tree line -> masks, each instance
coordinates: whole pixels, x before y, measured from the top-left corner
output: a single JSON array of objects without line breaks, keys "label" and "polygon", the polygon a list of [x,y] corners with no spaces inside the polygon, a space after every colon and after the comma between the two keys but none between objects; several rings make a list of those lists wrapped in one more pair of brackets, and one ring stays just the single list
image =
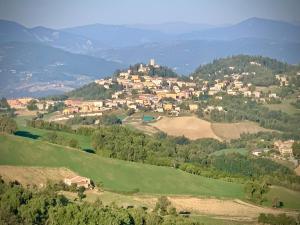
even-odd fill
[{"label": "tree line", "polygon": [[120,207],[115,204],[104,205],[99,198],[93,203],[84,202],[80,204],[76,202],[72,202],[59,192],[58,186],[53,186],[49,185],[42,189],[25,189],[17,181],[6,183],[0,178],[0,224],[13,225],[25,225],[29,224],[44,225],[72,225],[76,224],[81,225],[92,224],[115,225],[133,225],[137,224],[142,225],[198,225],[203,224],[191,218],[184,218],[178,215],[175,210],[171,206],[167,198],[161,197],[156,204],[155,209],[152,211],[146,208],[136,207],[126,208]]}]

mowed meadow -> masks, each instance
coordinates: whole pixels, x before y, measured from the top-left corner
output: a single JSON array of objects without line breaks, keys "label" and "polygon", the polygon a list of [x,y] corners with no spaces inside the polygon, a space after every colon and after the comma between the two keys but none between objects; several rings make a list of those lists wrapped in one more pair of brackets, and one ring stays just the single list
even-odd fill
[{"label": "mowed meadow", "polygon": [[241,184],[231,183],[190,174],[173,168],[155,166],[101,157],[97,155],[70,148],[52,144],[37,140],[7,135],[0,135],[0,165],[30,166],[51,167],[65,167],[83,176],[89,177],[96,182],[102,182],[105,189],[114,191],[127,192],[139,191],[141,193],[179,195],[189,195],[213,197],[236,198],[243,198],[243,187]]}]

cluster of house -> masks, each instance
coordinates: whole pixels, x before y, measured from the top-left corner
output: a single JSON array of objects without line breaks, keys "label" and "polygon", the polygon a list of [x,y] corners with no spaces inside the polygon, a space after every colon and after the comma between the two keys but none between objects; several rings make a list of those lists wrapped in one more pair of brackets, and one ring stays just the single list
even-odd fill
[{"label": "cluster of house", "polygon": [[[178,115],[181,109],[178,103],[188,99],[188,109],[193,112],[198,110],[198,104],[190,99],[194,96],[198,97],[201,95],[207,94],[216,98],[223,99],[218,93],[226,93],[229,95],[242,95],[263,102],[269,99],[279,97],[274,93],[269,93],[263,96],[262,92],[253,90],[250,83],[246,84],[242,82],[243,76],[249,75],[249,72],[244,72],[240,74],[233,73],[229,75],[225,75],[223,80],[218,79],[213,82],[202,80],[196,82],[193,77],[184,80],[176,77],[149,76],[150,67],[159,68],[161,67],[155,63],[154,59],[151,59],[148,65],[141,64],[135,73],[130,69],[120,72],[116,78],[103,79],[95,80],[95,83],[107,89],[111,89],[113,84],[117,83],[123,87],[121,91],[116,91],[112,94],[111,98],[99,101],[86,101],[75,99],[64,100],[66,107],[63,111],[63,115],[69,117],[76,113],[86,116],[102,115],[103,111],[125,106],[130,109],[137,111],[141,108],[145,107],[157,112],[166,112]],[[24,109],[33,98],[23,98],[19,99],[7,100],[11,107],[18,109]],[[37,106],[39,110],[45,110],[56,102],[52,101],[37,101]],[[213,110],[223,111],[222,106],[208,106],[204,110],[207,114]],[[283,75],[276,75],[276,79],[280,80],[280,85],[288,85],[287,77]],[[250,62],[251,65],[260,65],[255,62]],[[234,70],[234,67],[229,67],[229,70]]]},{"label": "cluster of house", "polygon": [[[294,140],[288,140],[284,141],[280,140],[276,140],[275,142],[274,140],[273,146],[274,150],[275,150],[279,152],[281,158],[295,159],[294,158],[293,151],[292,147],[294,142]],[[264,149],[257,149],[252,151],[252,154],[256,156],[260,156],[262,153],[266,153],[270,151],[269,147]]]},{"label": "cluster of house", "polygon": [[[207,82],[202,80],[203,85],[201,89],[202,93],[206,92],[211,96],[215,95],[219,93],[226,93],[229,95],[242,95],[245,97],[253,98],[257,101],[261,102],[265,102],[268,100],[273,99],[277,99],[279,98],[276,93],[269,93],[265,96],[261,91],[253,90],[252,85],[251,83],[244,83],[241,81],[243,76],[245,76],[249,75],[249,72],[244,72],[240,74],[233,73],[229,75],[224,75],[224,80],[216,79],[213,84],[209,84],[208,80]],[[288,85],[288,81],[286,76],[282,75],[276,75],[276,77],[280,82],[280,86],[284,86]],[[256,62],[251,62],[254,63]]]},{"label": "cluster of house", "polygon": [[34,100],[36,103],[36,107],[37,105],[38,110],[46,110],[48,109],[50,105],[54,105],[55,103],[55,101],[50,100],[40,101],[40,100],[29,97],[22,97],[24,98],[8,99],[7,101],[11,108],[17,109],[18,110],[22,110],[26,109],[28,104],[32,101]]}]

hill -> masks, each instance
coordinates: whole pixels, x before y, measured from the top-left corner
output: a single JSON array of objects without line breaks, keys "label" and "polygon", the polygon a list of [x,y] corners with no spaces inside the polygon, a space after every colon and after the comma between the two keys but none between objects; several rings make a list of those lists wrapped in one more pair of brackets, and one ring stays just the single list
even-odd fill
[{"label": "hill", "polygon": [[106,46],[98,41],[78,35],[65,32],[62,31],[44,27],[29,28],[15,22],[4,20],[0,20],[0,43],[11,42],[32,42],[44,44],[54,47],[69,51],[75,53],[86,53],[97,50],[100,50]]},{"label": "hill", "polygon": [[158,31],[149,30],[137,28],[130,27],[123,25],[114,25],[96,24],[88,25],[68,28],[61,30],[65,32],[82,36],[105,43],[107,46],[116,47],[122,47],[142,44],[144,43],[166,41],[173,37]]},{"label": "hill", "polygon": [[1,69],[0,74],[1,79],[0,90],[0,96],[14,97],[23,95],[38,96],[64,92],[80,86],[102,76],[113,73],[120,65],[118,63],[110,62],[105,60],[84,55],[75,54],[45,45],[36,43],[14,42],[0,44],[0,53],[1,57],[0,66]]},{"label": "hill", "polygon": [[246,82],[250,82],[255,85],[262,86],[268,86],[276,83],[275,75],[277,74],[288,73],[292,71],[296,71],[298,67],[267,57],[257,56],[241,55],[234,56],[215,60],[211,63],[198,67],[193,75],[201,79],[209,80],[222,79],[224,78],[224,76],[236,73],[237,74],[241,74],[245,73],[248,75],[243,78]]},{"label": "hill", "polygon": [[281,41],[275,41],[266,39],[248,38],[241,38],[243,39],[229,40],[181,40],[156,43],[148,43],[143,45],[120,48],[108,49],[92,53],[97,57],[101,57],[112,61],[116,61],[127,65],[142,61],[147,61],[151,58],[155,58],[160,64],[173,68],[177,73],[184,74],[192,73],[200,64],[206,64],[211,62],[215,59],[241,54],[266,56],[290,63],[295,64],[300,62],[300,43]]},{"label": "hill", "polygon": [[256,18],[250,18],[237,24],[230,26],[218,28],[214,28],[201,31],[197,31],[181,35],[181,39],[196,39],[219,40],[231,40],[243,38],[259,38],[272,40],[294,42],[299,42],[300,38],[300,26],[299,26],[285,22],[266,19]]},{"label": "hill", "polygon": [[83,176],[89,177],[95,181],[102,181],[106,189],[117,191],[131,191],[138,188],[141,193],[166,194],[181,194],[210,196],[236,198],[243,198],[243,189],[241,185],[203,177],[190,174],[171,168],[155,166],[112,159],[104,158],[94,154],[85,153],[85,152],[43,142],[14,136],[1,135],[0,140],[1,144],[0,149],[0,165],[7,165],[37,166],[54,167],[65,167]]}]

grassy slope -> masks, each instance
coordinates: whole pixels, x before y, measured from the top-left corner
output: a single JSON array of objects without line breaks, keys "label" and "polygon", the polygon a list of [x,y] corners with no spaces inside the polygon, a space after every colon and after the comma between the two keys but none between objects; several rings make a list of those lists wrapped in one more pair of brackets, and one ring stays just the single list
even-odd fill
[{"label": "grassy slope", "polygon": [[280,110],[287,113],[292,115],[293,114],[300,113],[300,110],[296,108],[292,105],[291,106],[291,102],[293,102],[296,100],[292,99],[285,99],[287,100],[283,100],[282,103],[278,104],[266,104],[265,106],[269,108],[271,110]]},{"label": "grassy slope", "polygon": [[225,149],[211,153],[211,155],[214,155],[219,156],[224,154],[233,153],[239,153],[243,155],[247,155],[248,153],[247,149],[243,148],[233,148],[229,149]]},{"label": "grassy slope", "polygon": [[37,140],[26,139],[21,137],[11,136],[1,136],[0,137],[0,164],[5,165],[40,166],[57,167],[66,167],[80,174],[91,178],[96,181],[103,181],[105,188],[117,191],[130,191],[138,187],[142,193],[165,194],[182,194],[237,198],[243,198],[243,190],[242,186],[238,184],[230,183],[189,174],[172,168],[154,166],[105,158],[100,157],[96,155],[87,153],[81,151],[50,144]]},{"label": "grassy slope", "polygon": [[265,203],[264,201],[264,205],[268,206],[272,206],[272,202],[274,198],[278,198],[278,200],[283,202],[283,206],[286,208],[296,209],[300,209],[300,193],[296,191],[290,190],[283,187],[273,186],[270,191],[266,194],[266,198],[268,199]]},{"label": "grassy slope", "polygon": [[[72,138],[77,140],[79,144],[79,146],[83,149],[92,149],[91,144],[91,137],[89,136],[78,135],[70,133],[58,131],[54,131],[56,132],[58,135],[68,138],[66,139],[70,139]],[[37,140],[38,139],[40,139],[48,133],[51,132],[55,132],[50,130],[48,130],[35,128],[23,126],[18,126],[18,134],[21,132],[27,132],[31,135],[38,136]],[[26,137],[26,133],[24,136]],[[20,135],[18,136],[22,136],[24,135]]]}]

